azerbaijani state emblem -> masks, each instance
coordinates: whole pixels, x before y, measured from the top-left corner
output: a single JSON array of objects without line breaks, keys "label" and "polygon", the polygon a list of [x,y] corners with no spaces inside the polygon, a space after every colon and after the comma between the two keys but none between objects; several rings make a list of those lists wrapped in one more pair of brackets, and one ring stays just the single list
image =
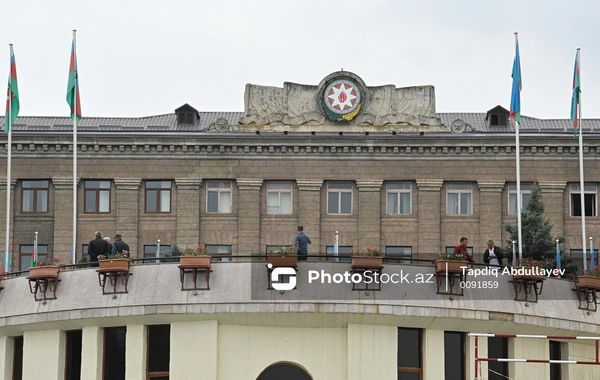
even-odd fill
[{"label": "azerbaijani state emblem", "polygon": [[330,83],[325,89],[323,93],[323,108],[327,117],[333,121],[351,121],[359,112],[361,108],[361,93],[359,87],[351,81],[346,79],[339,79]]}]

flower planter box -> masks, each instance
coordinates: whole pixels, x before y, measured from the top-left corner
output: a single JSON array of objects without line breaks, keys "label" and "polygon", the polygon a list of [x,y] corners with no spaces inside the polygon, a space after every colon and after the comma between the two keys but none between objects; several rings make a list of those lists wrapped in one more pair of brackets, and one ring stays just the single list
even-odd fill
[{"label": "flower planter box", "polygon": [[600,277],[591,276],[585,275],[581,276],[577,277],[578,286],[581,287],[595,287],[600,288]]},{"label": "flower planter box", "polygon": [[370,268],[376,268],[382,266],[383,257],[377,256],[352,256],[351,258],[353,267]]},{"label": "flower planter box", "polygon": [[44,266],[40,267],[31,267],[29,270],[29,274],[28,278],[30,279],[43,278],[52,277],[56,277],[58,276],[59,268],[58,266]]},{"label": "flower planter box", "polygon": [[180,265],[204,267],[210,267],[212,257],[210,256],[180,256]]},{"label": "flower planter box", "polygon": [[446,260],[437,260],[436,263],[436,271],[446,271],[446,263],[447,265],[448,271],[457,272],[462,272],[463,268],[460,267],[467,267],[468,263],[468,261]]},{"label": "flower planter box", "polygon": [[513,269],[516,269],[518,273],[513,275],[514,280],[515,279],[526,279],[535,280],[546,279],[544,278],[546,277],[535,274],[537,270],[531,267],[517,267]]},{"label": "flower planter box", "polygon": [[275,267],[297,267],[298,255],[293,255],[269,254],[268,257],[268,263]]},{"label": "flower planter box", "polygon": [[100,269],[112,269],[129,270],[130,266],[130,259],[124,258],[121,258],[117,259],[112,259],[98,260]]}]

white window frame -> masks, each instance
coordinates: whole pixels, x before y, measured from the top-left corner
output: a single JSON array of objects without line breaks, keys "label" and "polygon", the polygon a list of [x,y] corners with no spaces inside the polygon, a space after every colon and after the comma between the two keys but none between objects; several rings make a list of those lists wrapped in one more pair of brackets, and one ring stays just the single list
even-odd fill
[{"label": "white window frame", "polygon": [[[232,181],[214,181],[210,180],[212,181],[207,181],[206,202],[206,212],[211,214],[224,213],[228,214],[232,213]],[[217,211],[209,211],[209,202],[210,198],[209,195],[212,191],[217,193]],[[222,193],[229,193],[229,200],[228,211],[221,211],[224,205],[221,199]],[[227,186],[223,186],[211,187],[211,184],[216,184],[229,185]]]},{"label": "white window frame", "polygon": [[[448,183],[446,190],[446,203],[447,215],[473,215],[473,188],[472,184],[468,183]],[[449,199],[451,194],[457,194],[458,206],[457,213],[451,213],[449,208],[450,204]],[[470,194],[469,201],[470,203],[468,213],[461,213],[462,198],[461,195],[464,194]],[[453,187],[456,186],[464,186],[469,185],[469,189],[464,189]]]},{"label": "white window frame", "polygon": [[385,246],[385,258],[387,263],[410,264],[412,264],[412,246]]},{"label": "white window frame", "polygon": [[206,244],[205,247],[207,251],[212,257],[214,261],[232,261],[232,246],[230,245],[208,244]]},{"label": "white window frame", "polygon": [[[389,215],[412,215],[412,184],[409,182],[392,182],[387,184],[386,185],[386,213]],[[391,213],[389,212],[388,197],[390,194],[394,194],[397,199],[397,209]],[[409,194],[408,209],[408,213],[401,213],[402,207],[401,199],[401,194]],[[390,185],[408,185],[408,188],[392,189],[391,190]]]},{"label": "white window frame", "polygon": [[[291,215],[293,212],[293,187],[292,182],[286,181],[275,181],[267,183],[267,214],[272,215]],[[281,201],[282,194],[289,194],[289,210],[283,210],[289,212],[282,212],[282,208]],[[277,197],[278,202],[277,206],[269,206],[269,197],[274,193]],[[287,188],[274,188],[274,185],[289,185],[289,189]],[[277,207],[277,212],[271,212],[270,207]]]},{"label": "white window frame", "polygon": [[[593,209],[594,214],[590,216],[586,215],[588,217],[596,217],[598,214],[598,208],[597,183],[584,183],[584,198],[586,194],[590,194],[594,195],[595,203],[594,211]],[[582,217],[574,215],[573,203],[572,194],[579,194],[581,197],[580,184],[578,183],[573,183],[569,185],[569,195],[570,217]],[[585,215],[585,210],[582,210],[582,215]]]},{"label": "white window frame", "polygon": [[[516,183],[512,183],[508,185],[508,215],[516,215],[517,204],[514,205],[515,212],[511,214],[511,207],[513,202],[517,202],[516,194],[517,195]],[[521,205],[522,207],[521,211],[526,210],[527,205],[524,198],[526,196],[530,197],[531,195],[532,183],[521,183]],[[514,200],[510,199],[514,196]],[[529,201],[527,198],[527,203]]]},{"label": "white window frame", "polygon": [[[352,215],[353,211],[353,194],[354,184],[351,182],[329,182],[327,186],[327,215]],[[337,193],[338,197],[337,212],[329,212],[329,195],[333,193]],[[342,212],[342,194],[350,194],[350,212]],[[338,185],[349,185],[349,188],[339,188],[331,187]]]}]

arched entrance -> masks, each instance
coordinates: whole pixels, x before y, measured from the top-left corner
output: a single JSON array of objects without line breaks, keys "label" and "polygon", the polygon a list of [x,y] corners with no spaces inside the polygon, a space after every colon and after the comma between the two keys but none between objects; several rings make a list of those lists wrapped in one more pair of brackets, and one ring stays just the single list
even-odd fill
[{"label": "arched entrance", "polygon": [[277,363],[268,367],[258,376],[257,380],[312,380],[312,377],[303,369],[299,366],[292,363]]}]

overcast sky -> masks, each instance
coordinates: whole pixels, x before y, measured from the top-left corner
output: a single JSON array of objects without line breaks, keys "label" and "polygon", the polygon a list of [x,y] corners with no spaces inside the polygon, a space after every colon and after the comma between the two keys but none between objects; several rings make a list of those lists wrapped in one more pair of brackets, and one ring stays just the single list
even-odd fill
[{"label": "overcast sky", "polygon": [[83,115],[136,117],[170,113],[181,104],[188,103],[201,111],[243,111],[244,86],[248,83],[281,87],[285,81],[316,85],[327,75],[342,68],[360,76],[368,86],[391,84],[401,87],[417,85],[435,85],[438,112],[485,112],[498,104],[508,108],[510,103],[511,71],[515,51],[513,32],[519,31],[523,84],[521,111],[525,115],[541,118],[569,118],[574,59],[577,47],[581,47],[582,114],[584,118],[600,118],[600,1],[514,0],[493,1],[473,0],[406,1],[392,0],[303,0],[295,1],[273,0],[158,1],[154,0],[50,0],[1,0],[0,43],[6,48],[0,69],[9,72],[9,42],[14,44],[21,104],[20,116],[68,116],[69,110],[65,100],[72,29],[77,29],[77,50]]}]

